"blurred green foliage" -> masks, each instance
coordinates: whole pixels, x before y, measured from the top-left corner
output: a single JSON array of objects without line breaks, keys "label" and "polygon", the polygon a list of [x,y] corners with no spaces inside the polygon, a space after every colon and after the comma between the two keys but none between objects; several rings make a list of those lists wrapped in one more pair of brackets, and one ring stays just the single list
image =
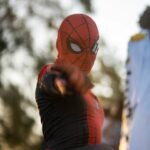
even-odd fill
[{"label": "blurred green foliage", "polygon": [[[36,119],[32,113],[37,111],[34,96],[32,92],[34,82],[41,67],[45,64],[54,60],[56,54],[54,50],[56,50],[55,45],[55,40],[52,35],[47,42],[49,43],[46,48],[37,47],[35,43],[36,36],[33,36],[33,30],[30,26],[30,22],[34,22],[34,26],[39,27],[38,22],[41,22],[48,31],[56,36],[58,26],[61,21],[69,12],[69,7],[67,11],[67,9],[63,7],[59,0],[28,0],[24,1],[14,0],[0,0],[0,110],[0,150],[35,150],[41,149],[42,145],[42,136],[36,132],[35,132],[34,128],[36,124]],[[98,56],[99,68],[97,72],[96,71],[97,76],[91,75],[92,80],[98,84],[102,84],[103,79],[106,75],[110,79],[111,83],[108,86],[113,90],[113,94],[109,97],[102,95],[100,91],[98,96],[102,99],[106,107],[111,107],[112,103],[116,103],[121,108],[123,98],[122,79],[118,72],[116,60],[114,60],[115,64],[108,66],[103,59],[105,59],[104,55],[99,57]],[[80,3],[82,5],[84,11],[90,13],[94,11],[92,7],[92,0],[81,0],[77,2],[77,7]],[[22,80],[21,84],[16,81],[16,77]],[[106,47],[105,43],[100,43],[101,47]],[[108,54],[110,60],[112,55]],[[119,120],[121,115],[121,109],[120,110],[119,115],[120,113]],[[21,53],[23,55],[17,55]]]},{"label": "blurred green foliage", "polygon": [[[32,117],[32,111],[37,110],[34,97],[30,98],[28,96],[25,92],[28,88],[33,88],[31,84],[37,75],[37,73],[44,64],[54,59],[53,50],[55,47],[55,43],[52,38],[49,40],[49,44],[47,48],[47,53],[49,50],[49,46],[51,49],[51,55],[43,54],[45,53],[39,55],[37,51],[42,51],[42,49],[35,48],[34,43],[35,37],[33,36],[32,29],[28,27],[28,23],[36,18],[38,20],[45,24],[47,28],[53,32],[56,32],[58,24],[56,20],[61,20],[65,15],[66,10],[60,5],[59,1],[47,0],[29,0],[25,1],[11,0],[0,0],[0,104],[1,108],[0,119],[0,149],[5,150],[13,149],[14,150],[26,150],[41,149],[42,145],[41,146],[42,139],[41,135],[35,133],[33,129],[36,122],[35,118]],[[14,72],[16,76],[22,76],[21,80],[25,80],[26,84],[19,84],[15,83],[15,78],[13,78]],[[21,61],[16,60],[16,55],[21,52],[25,59],[20,58]],[[83,8],[87,8],[87,3],[82,3]],[[23,75],[27,72],[31,72],[31,76]],[[36,63],[29,64],[28,60]],[[90,11],[90,9],[87,10]],[[27,85],[27,87],[24,86]]]}]

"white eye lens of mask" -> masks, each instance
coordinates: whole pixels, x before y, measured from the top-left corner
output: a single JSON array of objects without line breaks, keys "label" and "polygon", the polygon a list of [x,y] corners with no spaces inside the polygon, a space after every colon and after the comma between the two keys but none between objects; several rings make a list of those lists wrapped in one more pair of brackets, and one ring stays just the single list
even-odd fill
[{"label": "white eye lens of mask", "polygon": [[81,52],[82,50],[79,45],[78,45],[74,43],[70,43],[70,45],[71,49],[75,52]]},{"label": "white eye lens of mask", "polygon": [[97,41],[92,49],[92,52],[96,54],[97,54],[99,47],[99,42]]}]

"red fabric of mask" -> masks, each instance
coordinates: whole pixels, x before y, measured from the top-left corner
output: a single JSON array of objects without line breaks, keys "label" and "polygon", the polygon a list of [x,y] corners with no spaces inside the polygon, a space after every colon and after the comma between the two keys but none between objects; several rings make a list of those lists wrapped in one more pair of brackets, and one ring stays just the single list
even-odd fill
[{"label": "red fabric of mask", "polygon": [[55,63],[58,64],[70,64],[75,65],[75,66],[80,68],[85,74],[89,73],[94,63],[98,49],[98,45],[99,33],[97,27],[95,23],[89,16],[82,14],[73,14],[64,19],[58,31],[57,45],[58,53],[58,57]]}]

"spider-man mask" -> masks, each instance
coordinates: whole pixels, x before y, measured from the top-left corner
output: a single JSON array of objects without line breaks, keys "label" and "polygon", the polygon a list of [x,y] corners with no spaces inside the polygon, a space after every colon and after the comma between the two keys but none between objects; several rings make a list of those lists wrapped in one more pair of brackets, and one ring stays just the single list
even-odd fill
[{"label": "spider-man mask", "polygon": [[80,68],[83,72],[88,73],[89,73],[94,63],[98,49],[98,43],[99,35],[97,27],[95,23],[89,16],[82,14],[73,14],[64,19],[58,31],[57,45],[58,53],[58,57],[56,61],[56,64],[71,64],[76,66]]}]

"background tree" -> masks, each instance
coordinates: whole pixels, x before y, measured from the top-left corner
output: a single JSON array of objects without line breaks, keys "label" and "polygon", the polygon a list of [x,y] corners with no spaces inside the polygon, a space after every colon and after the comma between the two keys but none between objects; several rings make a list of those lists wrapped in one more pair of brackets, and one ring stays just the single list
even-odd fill
[{"label": "background tree", "polygon": [[[41,141],[41,136],[34,132],[35,119],[33,111],[37,111],[35,103],[33,100],[33,84],[37,75],[37,73],[44,64],[48,62],[53,60],[54,56],[53,51],[55,43],[52,36],[56,35],[57,26],[62,19],[66,14],[65,10],[58,1],[48,0],[32,0],[22,1],[14,0],[16,1],[8,0],[0,0],[0,107],[1,111],[0,112],[0,149],[4,150],[7,149],[20,149],[18,150],[25,149],[36,149],[36,150],[40,149]],[[40,31],[40,27],[44,27],[52,34],[47,35],[48,43],[47,47],[43,48],[37,46],[36,41],[36,36],[32,29],[39,27]],[[85,1],[81,1],[76,4],[81,3],[85,9],[90,10],[90,0],[86,5]],[[49,55],[49,49],[51,50]]]},{"label": "background tree", "polygon": [[[47,63],[53,61],[56,56],[55,45],[56,36],[58,27],[63,18],[69,14],[75,3],[77,7],[80,6],[81,11],[91,13],[94,11],[91,0],[82,0],[70,2],[70,7],[66,8],[60,0],[28,0],[24,1],[16,0],[0,0],[0,149],[4,150],[15,149],[13,150],[37,149],[35,150],[41,149],[42,136],[37,130],[37,110],[34,98],[35,83],[37,76],[37,74],[42,66]],[[105,50],[101,50],[104,52],[100,55],[96,65],[98,69],[95,71],[94,76],[90,75],[92,79],[103,88],[108,90],[110,94],[106,96],[102,90],[97,93],[103,100],[104,106],[109,108],[114,102],[118,104],[122,102],[123,95],[122,91],[122,79],[120,73],[120,69],[117,60],[112,58],[112,54],[108,52],[106,57]],[[106,45],[100,42],[101,47],[106,50]],[[113,61],[108,64],[106,60],[108,58]],[[107,83],[107,85],[103,84]]]}]

